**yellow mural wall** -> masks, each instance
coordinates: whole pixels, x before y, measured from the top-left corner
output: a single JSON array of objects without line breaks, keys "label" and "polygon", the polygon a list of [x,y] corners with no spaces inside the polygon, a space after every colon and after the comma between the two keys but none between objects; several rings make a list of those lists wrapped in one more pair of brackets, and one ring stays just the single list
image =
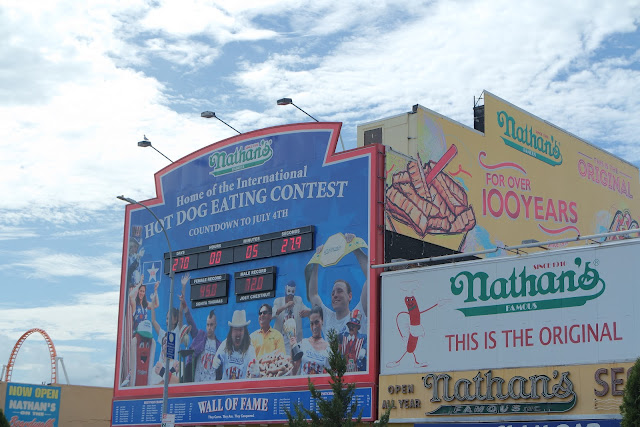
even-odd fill
[{"label": "yellow mural wall", "polygon": [[[467,252],[521,244],[523,240],[549,241],[607,232],[639,228],[640,210],[640,185],[638,168],[490,94],[485,91],[485,134],[480,133],[423,108],[419,108],[415,114],[416,143],[414,159],[388,150],[386,165],[386,229],[452,249]],[[566,242],[554,246],[567,246]]]}]

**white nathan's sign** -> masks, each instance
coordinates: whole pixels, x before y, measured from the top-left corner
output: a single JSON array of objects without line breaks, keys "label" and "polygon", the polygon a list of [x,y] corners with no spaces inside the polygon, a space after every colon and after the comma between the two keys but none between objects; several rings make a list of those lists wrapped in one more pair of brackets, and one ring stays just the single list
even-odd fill
[{"label": "white nathan's sign", "polygon": [[382,375],[431,371],[465,370],[535,366],[584,364],[635,360],[640,354],[640,303],[640,277],[638,265],[640,258],[640,239],[543,252],[537,254],[489,259],[417,269],[382,273],[381,370]]}]

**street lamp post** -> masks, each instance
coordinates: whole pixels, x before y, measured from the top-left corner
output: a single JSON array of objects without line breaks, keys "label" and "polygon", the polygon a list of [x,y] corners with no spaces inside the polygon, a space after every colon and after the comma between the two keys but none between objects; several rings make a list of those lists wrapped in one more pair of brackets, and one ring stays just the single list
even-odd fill
[{"label": "street lamp post", "polygon": [[[174,281],[173,260],[171,245],[169,238],[163,223],[156,215],[154,212],[145,205],[133,199],[121,195],[116,197],[119,199],[125,201],[131,204],[136,204],[146,209],[156,220],[160,225],[163,231],[169,250],[169,271],[170,281],[169,304],[169,311],[171,310],[173,302]],[[167,343],[167,349],[165,349],[165,368],[163,394],[162,413],[162,419],[168,412],[168,392],[170,365],[170,360],[168,354],[168,337],[170,325],[168,323],[166,335]],[[169,314],[169,319],[171,318],[171,314]]]},{"label": "street lamp post", "polygon": [[201,117],[206,118],[215,118],[227,126],[235,131],[239,134],[241,134],[241,132],[236,129],[218,117],[215,112],[209,111],[205,111],[201,113]]},{"label": "street lamp post", "polygon": [[[277,105],[281,106],[288,105],[292,105],[305,114],[315,121],[319,123],[319,120],[312,116],[294,103],[293,102],[291,98],[282,98],[278,100],[277,101]],[[345,151],[344,144],[340,133],[339,135],[340,141],[342,148],[343,151]]]},{"label": "street lamp post", "polygon": [[145,147],[150,147],[152,148],[172,163],[173,163],[173,161],[160,151],[152,145],[151,141],[147,139],[146,135],[145,134],[143,140],[140,141],[136,144],[140,147],[147,148]]},{"label": "street lamp post", "polygon": [[319,122],[316,118],[312,116],[294,103],[293,103],[291,98],[283,98],[278,100],[277,101],[277,105],[292,105],[305,114],[314,120],[314,121]]}]

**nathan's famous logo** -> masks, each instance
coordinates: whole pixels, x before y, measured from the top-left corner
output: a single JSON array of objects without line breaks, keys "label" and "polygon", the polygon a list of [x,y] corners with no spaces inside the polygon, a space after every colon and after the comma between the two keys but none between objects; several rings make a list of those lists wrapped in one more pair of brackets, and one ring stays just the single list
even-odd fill
[{"label": "nathan's famous logo", "polygon": [[562,155],[559,147],[559,143],[552,135],[550,140],[544,138],[540,133],[535,131],[527,125],[523,128],[522,126],[518,126],[514,118],[510,116],[506,111],[499,111],[497,114],[497,122],[500,127],[505,129],[502,138],[505,144],[521,152],[529,155],[537,159],[550,165],[555,166],[562,164]]},{"label": "nathan's famous logo", "polygon": [[[592,262],[585,262],[579,257],[575,257],[574,262],[575,266],[584,268],[581,273],[576,270],[570,269],[558,273],[551,271],[547,271],[539,275],[527,273],[526,266],[518,273],[515,267],[509,277],[490,278],[488,273],[481,271],[474,273],[463,271],[450,278],[451,290],[453,295],[467,294],[464,303],[472,303],[473,307],[457,308],[466,316],[492,315],[517,312],[571,307],[584,305],[588,301],[598,297],[605,291],[605,282],[601,279],[598,271],[591,266]],[[477,305],[479,302],[504,302],[499,304]],[[560,298],[548,298],[547,295],[558,295]],[[598,259],[592,263],[598,266]],[[521,300],[526,297],[526,301]]]},{"label": "nathan's famous logo", "polygon": [[215,176],[219,176],[240,170],[262,165],[273,157],[273,151],[271,146],[272,140],[263,139],[257,142],[244,146],[237,146],[231,154],[223,151],[219,151],[212,153],[209,157],[209,166],[215,169],[209,173]]},{"label": "nathan's famous logo", "polygon": [[[424,387],[434,390],[430,402],[451,401],[467,402],[462,404],[442,405],[427,414],[432,415],[466,415],[516,413],[555,413],[568,411],[574,407],[577,401],[577,396],[573,388],[573,384],[569,377],[570,372],[563,372],[558,380],[558,371],[553,371],[554,384],[548,375],[532,375],[527,378],[522,376],[513,376],[508,381],[498,376],[494,377],[491,369],[483,375],[480,371],[472,379],[460,378],[451,387],[452,377],[448,374],[440,374],[430,373],[422,377]],[[476,403],[472,401],[486,401],[493,402],[497,399],[503,401],[508,399],[512,402]]]}]

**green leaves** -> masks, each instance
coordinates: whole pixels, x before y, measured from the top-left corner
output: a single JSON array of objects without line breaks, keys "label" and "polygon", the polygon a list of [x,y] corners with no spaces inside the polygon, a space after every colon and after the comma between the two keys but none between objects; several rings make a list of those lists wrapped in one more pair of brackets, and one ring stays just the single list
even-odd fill
[{"label": "green leaves", "polygon": [[632,368],[624,389],[623,400],[620,410],[622,416],[621,427],[640,427],[640,358],[638,358]]},{"label": "green leaves", "polygon": [[[295,415],[285,408],[290,427],[312,426],[317,427],[330,427],[341,426],[346,427],[355,426],[361,421],[362,409],[358,412],[357,403],[352,402],[356,384],[344,384],[343,377],[347,369],[347,359],[339,350],[339,335],[332,329],[327,335],[330,351],[328,360],[329,364],[330,384],[333,395],[329,398],[325,398],[319,390],[318,391],[309,377],[308,386],[312,397],[315,401],[318,411],[312,411],[299,404],[295,405]],[[311,418],[310,425],[305,417]]]}]

